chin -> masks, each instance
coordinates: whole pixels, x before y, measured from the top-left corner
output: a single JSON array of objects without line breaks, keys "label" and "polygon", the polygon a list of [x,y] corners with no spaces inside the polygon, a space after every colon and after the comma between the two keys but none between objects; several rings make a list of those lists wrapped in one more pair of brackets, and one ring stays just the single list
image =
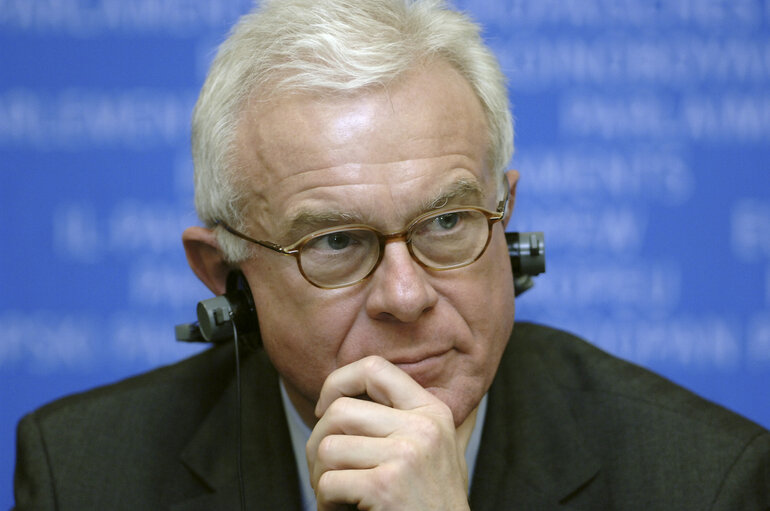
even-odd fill
[{"label": "chin", "polygon": [[484,392],[479,392],[478,396],[474,395],[469,395],[470,390],[459,391],[441,387],[429,387],[426,389],[447,405],[451,411],[454,423],[456,428],[460,426],[477,407],[483,398]]}]

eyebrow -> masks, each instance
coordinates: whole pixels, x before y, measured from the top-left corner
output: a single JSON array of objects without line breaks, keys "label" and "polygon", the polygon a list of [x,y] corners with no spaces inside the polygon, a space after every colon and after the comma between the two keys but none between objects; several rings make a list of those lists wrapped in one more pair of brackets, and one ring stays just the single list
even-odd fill
[{"label": "eyebrow", "polygon": [[429,211],[442,208],[446,206],[451,202],[460,205],[481,205],[485,192],[476,179],[459,179],[443,189],[431,200],[426,202],[420,211],[415,216],[425,213]]},{"label": "eyebrow", "polygon": [[[288,220],[289,228],[285,237],[290,243],[294,243],[303,237],[316,231],[336,226],[355,224],[368,224],[367,219],[363,218],[355,213],[331,210],[323,211],[304,209],[295,214]],[[443,208],[452,203],[456,205],[479,206],[485,194],[480,184],[474,179],[468,179],[462,178],[445,187],[437,194],[431,198],[422,202],[416,211],[412,214],[411,218],[415,218],[425,213]]]},{"label": "eyebrow", "polygon": [[286,237],[292,243],[296,242],[304,236],[320,230],[332,227],[338,225],[345,225],[362,223],[360,219],[354,215],[350,213],[338,211],[325,211],[321,212],[312,210],[301,210],[292,216],[289,222],[289,228]]}]

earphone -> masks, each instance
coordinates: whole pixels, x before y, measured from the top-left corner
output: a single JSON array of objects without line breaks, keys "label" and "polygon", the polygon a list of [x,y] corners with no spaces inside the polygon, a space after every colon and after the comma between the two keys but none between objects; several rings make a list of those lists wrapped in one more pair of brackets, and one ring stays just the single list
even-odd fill
[{"label": "earphone", "polygon": [[534,285],[533,277],[545,272],[545,248],[543,232],[505,232],[514,280],[514,288],[515,296],[519,296]]},{"label": "earphone", "polygon": [[229,341],[236,333],[246,342],[253,347],[257,347],[261,343],[257,313],[250,288],[246,278],[240,270],[231,270],[227,277],[225,294],[201,301],[197,305],[197,322],[176,325],[176,337],[178,341],[193,342],[208,342],[217,344]]}]

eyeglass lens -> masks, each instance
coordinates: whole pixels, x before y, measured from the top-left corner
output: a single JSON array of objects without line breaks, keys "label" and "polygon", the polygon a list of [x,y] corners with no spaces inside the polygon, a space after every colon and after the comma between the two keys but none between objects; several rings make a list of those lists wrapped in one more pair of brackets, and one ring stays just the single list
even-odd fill
[{"label": "eyeglass lens", "polygon": [[[406,236],[412,254],[424,266],[434,269],[445,269],[470,263],[476,259],[485,248],[489,237],[489,223],[487,217],[479,211],[467,209],[437,213],[422,219],[410,227]],[[324,233],[310,238],[300,246],[299,260],[302,272],[311,282],[324,287],[338,287],[354,283],[366,277],[380,260],[380,238],[384,236],[371,229],[357,228]]]}]

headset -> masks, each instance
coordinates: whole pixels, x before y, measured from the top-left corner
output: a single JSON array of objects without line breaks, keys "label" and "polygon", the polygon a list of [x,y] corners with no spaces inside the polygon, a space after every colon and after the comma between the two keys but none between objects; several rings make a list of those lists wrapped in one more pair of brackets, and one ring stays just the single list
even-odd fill
[{"label": "headset", "polygon": [[[234,270],[228,274],[225,294],[199,302],[197,306],[198,322],[176,325],[176,340],[187,342],[207,342],[217,344],[228,341],[237,335],[250,347],[259,347],[260,338],[256,307],[247,281],[240,271]],[[545,249],[543,232],[505,232],[513,272],[515,296],[519,296],[534,285],[533,277],[545,272]]]},{"label": "headset", "polygon": [[227,277],[225,294],[201,301],[197,305],[197,322],[177,325],[175,331],[177,340],[187,342],[207,342],[217,344],[229,341],[235,335],[242,336],[254,346],[259,345],[259,328],[256,309],[250,288],[244,274],[239,270],[231,270]]}]

